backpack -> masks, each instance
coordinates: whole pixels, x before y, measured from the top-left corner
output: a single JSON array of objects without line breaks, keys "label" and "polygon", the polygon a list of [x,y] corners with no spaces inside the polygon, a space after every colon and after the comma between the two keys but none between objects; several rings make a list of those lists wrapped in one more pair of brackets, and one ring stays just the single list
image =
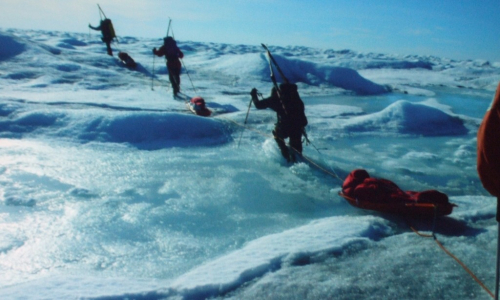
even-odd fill
[{"label": "backpack", "polygon": [[103,37],[107,38],[112,39],[116,37],[115,31],[112,23],[111,20],[106,18],[107,19],[102,20],[101,23],[101,28],[103,36]]},{"label": "backpack", "polygon": [[176,42],[173,38],[169,36],[164,39],[164,45],[165,55],[168,61],[169,60],[174,60],[178,58],[179,49],[178,48]]},{"label": "backpack", "polygon": [[305,111],[304,104],[299,95],[297,85],[288,83],[280,83],[281,98],[281,102],[287,112],[281,116],[281,121],[283,124],[285,126],[297,128],[301,128],[305,127],[308,123],[307,119],[305,115]]}]

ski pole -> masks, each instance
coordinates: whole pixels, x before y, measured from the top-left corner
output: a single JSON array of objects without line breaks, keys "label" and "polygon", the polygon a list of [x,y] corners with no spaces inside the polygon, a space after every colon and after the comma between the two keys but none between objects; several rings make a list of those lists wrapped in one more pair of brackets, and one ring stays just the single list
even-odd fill
[{"label": "ski pole", "polygon": [[154,91],[154,84],[155,68],[155,54],[153,54],[153,63],[152,70],[151,85],[151,90]]},{"label": "ski pole", "polygon": [[[192,80],[189,74],[188,70],[185,65],[182,59],[179,60],[181,61],[183,66],[186,71],[186,73],[190,81],[192,86],[195,93],[196,95],[197,93],[197,92]],[[172,33],[173,35],[173,32]]]},{"label": "ski pole", "polygon": [[[244,123],[246,125],[249,114],[251,107],[251,105],[253,101],[254,100],[250,99],[246,116]],[[261,93],[257,93],[257,96],[262,99],[262,95]]]},{"label": "ski pole", "polygon": [[171,25],[172,20],[169,18],[169,23],[167,31],[167,33],[166,37],[170,36],[169,35],[169,33]]},{"label": "ski pole", "polygon": [[[251,105],[253,101],[251,98],[248,106],[248,109],[246,115],[244,123],[244,125],[246,125],[249,114],[251,107]],[[239,148],[244,131],[245,130],[243,130],[240,136],[240,138],[238,142],[237,148]],[[257,93],[258,97],[262,99],[262,95],[261,93]]]}]

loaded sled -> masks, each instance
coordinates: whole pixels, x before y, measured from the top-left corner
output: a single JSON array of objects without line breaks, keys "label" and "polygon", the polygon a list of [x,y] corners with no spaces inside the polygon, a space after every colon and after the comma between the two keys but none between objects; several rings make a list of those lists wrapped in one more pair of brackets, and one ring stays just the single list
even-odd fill
[{"label": "loaded sled", "polygon": [[428,190],[420,192],[410,191],[402,191],[394,182],[384,179],[374,178],[370,177],[367,171],[362,169],[352,170],[343,183],[342,190],[339,194],[342,197],[350,204],[359,208],[400,215],[416,218],[430,218],[444,216],[451,214],[455,204],[450,203],[447,195],[436,190]]},{"label": "loaded sled", "polygon": [[136,62],[128,54],[124,52],[119,52],[118,56],[121,62],[127,67],[133,69],[135,69],[137,66]]},{"label": "loaded sled", "polygon": [[201,116],[209,116],[213,113],[206,107],[205,100],[201,97],[193,97],[190,101],[186,103],[187,105],[189,110],[193,112],[195,114]]}]

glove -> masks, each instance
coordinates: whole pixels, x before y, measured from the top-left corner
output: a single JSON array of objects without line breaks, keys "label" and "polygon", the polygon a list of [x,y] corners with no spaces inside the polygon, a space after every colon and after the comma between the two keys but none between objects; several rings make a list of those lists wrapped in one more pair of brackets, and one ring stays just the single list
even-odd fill
[{"label": "glove", "polygon": [[250,93],[250,94],[252,97],[253,98],[257,98],[257,89],[255,88],[253,88]]}]

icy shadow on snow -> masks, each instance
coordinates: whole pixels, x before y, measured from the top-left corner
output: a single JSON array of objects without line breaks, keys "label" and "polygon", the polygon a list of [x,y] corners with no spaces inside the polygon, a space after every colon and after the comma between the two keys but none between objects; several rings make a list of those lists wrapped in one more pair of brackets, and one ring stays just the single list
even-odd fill
[{"label": "icy shadow on snow", "polygon": [[213,102],[206,102],[206,104],[210,109],[214,109],[216,112],[223,113],[230,113],[239,111],[239,109],[238,109],[232,105],[228,104],[220,104]]},{"label": "icy shadow on snow", "polygon": [[412,228],[422,234],[430,234],[434,233],[440,235],[457,237],[460,236],[476,236],[482,233],[486,232],[486,230],[472,227],[468,225],[466,221],[454,219],[452,215],[448,216],[440,217],[435,220],[433,218],[423,219],[399,216],[392,214],[376,212],[370,212],[373,214],[383,218],[398,225],[399,228],[405,232],[412,231]]},{"label": "icy shadow on snow", "polygon": [[[157,77],[158,76],[152,74],[151,71],[147,70],[140,62],[136,61],[136,66],[135,68],[131,68],[125,65],[121,60],[117,59],[116,64],[116,65],[129,70],[135,72],[141,73],[148,77],[152,77],[156,79]],[[167,73],[165,72],[165,74],[169,74]]]},{"label": "icy shadow on snow", "polygon": [[[8,120],[0,120],[0,136],[17,137],[22,137],[22,134],[27,133],[33,132],[40,128],[46,128],[54,125],[60,116],[52,113],[50,114],[43,112],[33,112],[35,113],[21,114],[14,119]],[[1,108],[2,114],[6,111]]]},{"label": "icy shadow on snow", "polygon": [[62,39],[57,45],[57,47],[68,49],[72,49],[70,50],[77,49],[74,47],[80,47],[87,46],[88,44],[75,38],[64,38],[66,39]]}]

